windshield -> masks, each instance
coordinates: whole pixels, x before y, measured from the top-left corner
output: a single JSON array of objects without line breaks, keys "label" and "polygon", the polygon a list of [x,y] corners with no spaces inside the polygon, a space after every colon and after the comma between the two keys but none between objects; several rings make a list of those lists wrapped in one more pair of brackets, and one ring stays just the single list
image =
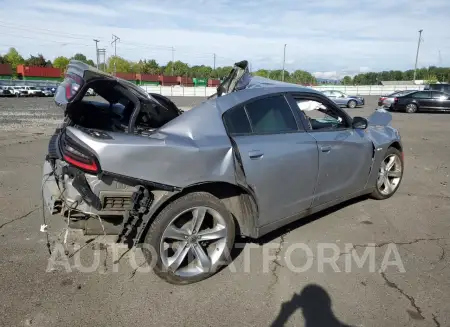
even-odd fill
[{"label": "windshield", "polygon": [[37,90],[37,88],[35,87],[29,87],[30,90]]}]

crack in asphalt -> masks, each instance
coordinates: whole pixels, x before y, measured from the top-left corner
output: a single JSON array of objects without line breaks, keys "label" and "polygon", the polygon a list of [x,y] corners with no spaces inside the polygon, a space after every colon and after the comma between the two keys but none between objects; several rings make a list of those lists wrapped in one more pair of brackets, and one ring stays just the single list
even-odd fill
[{"label": "crack in asphalt", "polygon": [[436,327],[440,327],[441,325],[439,321],[438,321],[436,316],[434,315],[436,314],[432,314],[432,318],[436,326]]},{"label": "crack in asphalt", "polygon": [[108,254],[109,256],[108,246],[107,246],[103,249],[105,249],[105,256],[103,264],[104,268],[104,269],[105,274],[108,270],[107,265]]},{"label": "crack in asphalt", "polygon": [[271,271],[272,276],[274,277],[274,281],[269,285],[268,290],[269,290],[275,286],[279,281],[278,271],[278,267],[284,267],[279,261],[279,256],[281,252],[285,238],[284,240],[285,235],[281,235],[279,245],[275,253],[275,258],[272,262],[274,266],[270,269]]},{"label": "crack in asphalt", "polygon": [[131,272],[130,277],[129,279],[135,278],[134,277],[136,274],[138,269],[145,265],[147,262],[145,261],[141,264]]},{"label": "crack in asphalt", "polygon": [[395,289],[406,298],[410,301],[411,306],[415,309],[415,312],[408,310],[407,311],[411,317],[412,318],[416,320],[424,320],[425,318],[423,315],[422,311],[418,305],[416,303],[415,298],[407,294],[395,283],[389,280],[384,272],[381,272],[381,275],[387,285],[388,286]]},{"label": "crack in asphalt", "polygon": [[[405,242],[389,241],[379,243],[371,244],[356,244],[352,245],[352,249],[356,251],[356,248],[363,248],[372,247],[379,248],[385,246],[389,244],[394,244],[398,246],[408,245],[415,244],[421,242],[433,241],[440,242],[438,241],[449,239],[447,238],[442,237],[440,238],[420,238],[410,241]],[[445,256],[445,251],[443,247],[438,243],[439,246],[441,247],[442,253],[438,262],[442,261]],[[341,252],[339,256],[351,254],[350,252]]]},{"label": "crack in asphalt", "polygon": [[35,208],[23,215],[6,222],[0,225],[0,229],[7,225],[16,221],[19,220],[23,219],[27,217],[33,213],[41,208],[42,207],[37,207]]}]

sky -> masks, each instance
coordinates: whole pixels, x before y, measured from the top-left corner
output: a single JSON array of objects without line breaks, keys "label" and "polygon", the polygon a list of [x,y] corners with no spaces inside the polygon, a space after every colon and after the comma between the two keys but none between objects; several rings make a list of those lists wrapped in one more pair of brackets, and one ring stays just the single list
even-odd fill
[{"label": "sky", "polygon": [[117,54],[129,60],[154,59],[163,64],[173,59],[184,61],[191,65],[200,64],[214,65],[214,53],[216,66],[231,65],[235,62],[246,59],[251,63],[251,69],[282,69],[283,55],[286,43],[285,68],[290,71],[301,69],[314,73],[316,77],[333,79],[368,71],[405,70],[414,68],[419,32],[423,28],[418,64],[418,68],[433,65],[450,66],[450,0],[444,0],[358,0],[257,0],[230,1],[226,0],[90,0],[79,1],[53,0],[0,0],[0,53],[4,54],[10,47],[14,47],[25,57],[39,53],[51,60],[60,55],[71,56],[79,51],[90,58],[95,59],[95,47],[94,38],[100,40],[99,47],[105,48],[107,56],[114,54],[114,48],[111,44],[113,33],[121,39],[116,43]]}]

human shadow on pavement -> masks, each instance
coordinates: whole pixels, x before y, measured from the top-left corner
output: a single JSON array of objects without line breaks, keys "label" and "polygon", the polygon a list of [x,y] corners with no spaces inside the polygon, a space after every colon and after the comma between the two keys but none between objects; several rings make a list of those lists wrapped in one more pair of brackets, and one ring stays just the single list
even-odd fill
[{"label": "human shadow on pavement", "polygon": [[301,309],[304,319],[304,327],[354,327],[340,322],[333,312],[331,306],[332,302],[328,293],[321,286],[314,284],[309,284],[302,290],[300,294],[294,294],[290,301],[284,302],[281,306],[280,311],[276,319],[272,322],[271,327],[280,327],[285,326],[289,319],[297,310]]}]

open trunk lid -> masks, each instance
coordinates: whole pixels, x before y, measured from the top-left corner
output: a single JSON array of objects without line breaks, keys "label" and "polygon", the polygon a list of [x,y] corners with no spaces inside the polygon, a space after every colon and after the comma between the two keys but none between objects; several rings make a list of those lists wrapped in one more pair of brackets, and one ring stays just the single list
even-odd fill
[{"label": "open trunk lid", "polygon": [[[115,104],[133,105],[133,110],[127,114],[129,121],[129,130],[133,131],[133,126],[140,115],[145,114],[153,120],[158,127],[180,115],[182,112],[175,104],[166,97],[156,94],[152,95],[148,93],[140,87],[132,83],[101,71],[80,61],[72,60],[68,66],[65,77],[56,90],[54,99],[57,105],[64,108],[66,115],[72,118],[78,114],[82,107],[81,102],[87,103],[83,98],[88,90],[91,89],[98,95],[107,101],[112,109],[116,108]],[[102,109],[105,109],[103,104]]]}]

